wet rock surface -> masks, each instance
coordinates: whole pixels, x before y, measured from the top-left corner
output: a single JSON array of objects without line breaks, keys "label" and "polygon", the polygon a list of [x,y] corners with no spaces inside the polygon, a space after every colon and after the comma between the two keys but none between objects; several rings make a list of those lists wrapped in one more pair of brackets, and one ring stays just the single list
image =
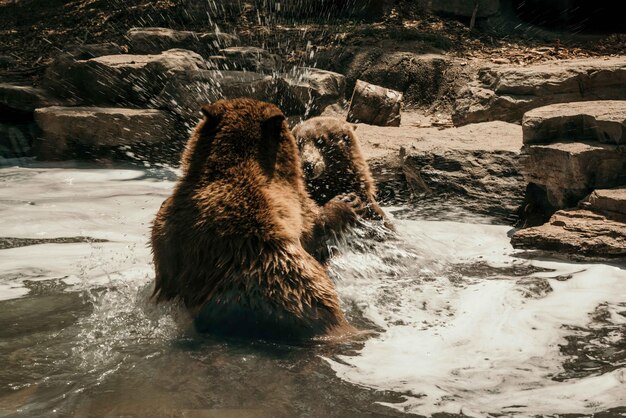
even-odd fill
[{"label": "wet rock surface", "polygon": [[400,110],[402,105],[403,96],[400,92],[375,85],[358,80],[355,86],[350,103],[347,119],[349,122],[360,123],[383,126],[400,126],[401,120]]},{"label": "wet rock surface", "polygon": [[208,70],[193,70],[178,73],[171,78],[160,93],[157,99],[158,104],[181,117],[190,124],[195,124],[200,116],[200,110],[203,105],[224,98],[248,97],[264,101],[271,101],[276,99],[275,84],[271,76],[252,72]]},{"label": "wet rock surface", "polygon": [[356,133],[360,140],[362,149],[378,184],[380,198],[389,203],[409,203],[417,208],[433,206],[433,213],[423,215],[439,217],[444,212],[463,209],[497,219],[501,222],[512,224],[516,218],[516,212],[522,200],[525,183],[519,169],[519,158],[522,141],[521,126],[502,122],[492,122],[472,125],[460,128],[439,129],[435,128],[415,128],[415,114],[405,113],[405,125],[398,127],[381,127],[363,124],[359,124]]},{"label": "wet rock surface", "polygon": [[43,81],[43,87],[57,97],[64,99],[70,99],[82,104],[101,105],[124,105],[128,104],[139,105],[148,103],[155,98],[172,76],[178,72],[201,69],[206,67],[204,61],[200,55],[191,51],[177,49],[173,49],[157,55],[135,55],[125,54],[104,56],[86,60],[58,59],[46,71]]},{"label": "wet rock surface", "polygon": [[626,99],[626,91],[623,87],[626,83],[626,57],[615,57],[602,60],[586,59],[563,60],[520,67],[494,65],[480,70],[477,79],[464,89],[455,103],[452,117],[455,125],[461,125],[492,120],[500,120],[514,122],[520,121],[525,112],[538,107],[550,104],[594,100],[619,100]]},{"label": "wet rock surface", "polygon": [[115,147],[137,145],[148,145],[169,141],[176,130],[174,122],[167,112],[151,109],[103,108],[89,107],[59,107],[55,106],[39,109],[35,113],[35,120],[43,132],[43,136],[38,144],[37,156],[42,159],[57,159],[66,157],[77,148]]},{"label": "wet rock surface", "polygon": [[218,68],[222,70],[253,71],[251,72],[270,73],[275,72],[281,68],[282,62],[280,56],[271,53],[261,48],[248,46],[232,47],[221,49],[216,57],[210,57],[210,60],[214,61]]},{"label": "wet rock surface", "polygon": [[286,112],[290,114],[300,114],[308,117],[320,115],[326,107],[335,104],[341,104],[345,100],[346,90],[346,78],[341,74],[314,68],[302,67],[297,67],[292,70],[281,75],[277,80],[277,89],[281,97],[279,105]]},{"label": "wet rock surface", "polygon": [[552,253],[565,253],[574,258],[579,257],[594,257],[605,258],[626,257],[626,224],[612,219],[593,211],[582,209],[558,210],[545,225],[518,230],[512,237],[511,242],[515,248],[526,249],[536,249]]}]

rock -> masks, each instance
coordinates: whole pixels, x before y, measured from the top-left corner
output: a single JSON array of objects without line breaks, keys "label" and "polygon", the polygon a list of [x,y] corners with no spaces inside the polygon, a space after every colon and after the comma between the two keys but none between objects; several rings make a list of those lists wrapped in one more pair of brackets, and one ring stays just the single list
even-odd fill
[{"label": "rock", "polygon": [[9,159],[28,157],[31,156],[31,152],[33,141],[38,135],[37,125],[31,121],[23,121],[19,123],[4,123],[0,122],[0,167],[10,164],[14,166],[15,162]]},{"label": "rock", "polygon": [[548,202],[556,209],[562,209],[574,207],[583,198],[596,188],[610,188],[626,184],[626,153],[623,145],[617,145],[605,144],[593,141],[561,141],[550,144],[525,146],[521,160],[523,173],[527,182],[537,185],[546,191]]},{"label": "rock", "polygon": [[3,112],[7,112],[31,114],[38,108],[52,105],[54,101],[50,99],[44,90],[30,86],[5,84],[3,82],[0,86],[0,108]]},{"label": "rock", "polygon": [[536,249],[544,251],[569,254],[572,258],[591,257],[609,258],[626,257],[626,223],[613,220],[602,215],[588,210],[575,209],[577,210],[559,210],[550,218],[549,222],[543,225],[519,230],[513,234],[511,242],[515,248],[524,249]]},{"label": "rock", "polygon": [[122,48],[114,43],[110,42],[108,43],[87,44],[77,45],[73,45],[66,47],[62,53],[66,58],[70,58],[76,60],[86,60],[103,56],[123,54]]},{"label": "rock", "polygon": [[518,291],[526,298],[538,299],[546,297],[549,293],[553,292],[553,288],[551,286],[549,282],[546,278],[538,277],[528,277],[517,280],[515,284]]},{"label": "rock", "polygon": [[502,122],[493,122],[471,125],[460,128],[439,129],[435,128],[416,128],[415,113],[404,113],[403,117],[407,126],[387,127],[359,124],[356,131],[363,153],[371,168],[378,185],[380,199],[390,204],[415,207],[423,215],[441,217],[446,212],[464,210],[506,223],[511,224],[517,219],[517,211],[522,201],[525,182],[519,170],[519,158],[522,141],[521,126]]},{"label": "rock", "polygon": [[324,110],[328,106],[343,102],[345,98],[346,81],[345,76],[333,72],[312,68],[300,67],[296,67],[288,73],[282,75],[277,81],[278,84],[277,89],[280,96],[281,96],[279,106],[288,114],[299,114],[308,117],[320,115]]},{"label": "rock", "polygon": [[363,123],[382,126],[400,126],[401,118],[400,111],[403,97],[402,93],[371,84],[358,80],[353,93],[347,118],[348,122]]},{"label": "rock", "polygon": [[619,188],[594,190],[589,196],[579,203],[579,207],[599,213],[610,219],[616,220],[622,222],[626,222],[626,187]]},{"label": "rock", "polygon": [[61,98],[72,99],[81,104],[108,105],[140,105],[151,104],[172,76],[179,72],[206,68],[203,59],[196,53],[185,50],[173,49],[157,55],[112,55],[99,57],[86,60],[73,60],[63,59],[57,60],[46,70],[43,80],[44,88]]},{"label": "rock", "polygon": [[190,124],[195,124],[200,115],[200,110],[202,105],[224,98],[248,97],[264,101],[273,101],[277,98],[275,82],[271,76],[257,73],[238,71],[196,70],[178,73],[169,81],[159,96],[157,101],[159,105],[168,109],[179,115]]},{"label": "rock", "polygon": [[[463,0],[432,0],[427,3],[427,8],[435,12],[443,14],[467,17],[472,16],[475,5],[473,1]],[[500,0],[479,0],[477,12],[476,16],[479,18],[484,18],[500,13]]]},{"label": "rock", "polygon": [[282,65],[280,57],[263,49],[255,47],[230,47],[219,50],[219,52],[220,60],[226,63],[227,67],[221,67],[218,69],[229,70],[242,70],[263,73],[270,73],[280,71]]},{"label": "rock", "polygon": [[186,31],[179,31],[167,28],[151,27],[146,28],[131,28],[127,34],[131,53],[136,54],[157,54],[172,49],[184,49],[193,51],[205,57],[210,55],[218,51],[222,48],[233,46],[238,42],[238,38],[234,35],[219,32],[201,33]]},{"label": "rock", "polygon": [[373,84],[389,88],[403,93],[405,103],[423,106],[430,106],[439,99],[449,94],[449,90],[456,90],[455,84],[465,84],[465,76],[459,73],[454,61],[444,55],[431,53],[421,54],[409,52],[388,50],[375,47],[365,48],[361,45],[350,47],[344,47],[340,51],[330,48],[320,51],[316,57],[319,67],[335,71],[346,75],[348,90],[353,89],[358,79]]},{"label": "rock", "polygon": [[584,59],[562,60],[525,66],[526,67],[498,65],[481,69],[478,74],[478,79],[470,84],[460,92],[454,106],[453,115],[453,123],[458,126],[466,124],[494,120],[519,122],[525,112],[538,107],[551,104],[592,100],[626,100],[626,56],[607,59]]},{"label": "rock", "polygon": [[524,144],[547,143],[562,140],[593,140],[604,143],[626,144],[626,101],[606,101],[593,101],[555,104],[534,109],[525,114],[522,121]]},{"label": "rock", "polygon": [[57,159],[68,155],[77,148],[87,148],[112,147],[135,145],[149,145],[170,140],[176,131],[173,119],[165,111],[150,109],[107,108],[87,107],[62,107],[55,106],[35,110],[35,121],[43,132],[43,138],[38,145],[37,156],[41,159]]}]

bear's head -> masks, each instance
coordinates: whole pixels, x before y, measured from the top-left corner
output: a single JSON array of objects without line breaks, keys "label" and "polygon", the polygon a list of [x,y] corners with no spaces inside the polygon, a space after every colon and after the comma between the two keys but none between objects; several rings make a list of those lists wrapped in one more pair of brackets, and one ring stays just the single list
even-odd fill
[{"label": "bear's head", "polygon": [[285,117],[279,108],[272,104],[250,99],[234,99],[232,100],[220,100],[202,107],[203,118],[197,126],[187,145],[182,158],[182,171],[187,178],[198,177],[209,180],[228,170],[234,170],[246,163],[258,164],[268,177],[278,176],[290,178],[302,176],[296,142],[288,127]]},{"label": "bear's head", "polygon": [[[349,123],[334,118],[318,117],[296,126],[293,131],[297,141],[301,157],[303,169],[307,180],[310,184],[351,183],[358,180],[360,169],[359,165],[363,160],[358,140],[354,131],[355,127]],[[338,178],[343,176],[347,178]]]}]

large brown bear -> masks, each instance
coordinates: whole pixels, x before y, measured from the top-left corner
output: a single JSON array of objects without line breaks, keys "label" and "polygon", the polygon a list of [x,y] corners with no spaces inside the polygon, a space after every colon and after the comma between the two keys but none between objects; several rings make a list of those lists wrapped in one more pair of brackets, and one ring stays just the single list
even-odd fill
[{"label": "large brown bear", "polygon": [[318,205],[324,205],[341,194],[355,193],[366,206],[363,218],[375,220],[384,220],[387,227],[393,227],[376,201],[376,187],[370,171],[361,151],[360,145],[352,124],[333,117],[314,117],[295,126],[292,131],[298,143],[309,193]]},{"label": "large brown bear", "polygon": [[154,295],[159,300],[181,299],[194,316],[197,330],[214,333],[273,339],[297,339],[346,333],[352,330],[341,311],[335,288],[324,267],[311,255],[329,232],[340,230],[358,217],[359,201],[342,196],[319,207],[310,198],[305,188],[297,146],[281,111],[274,105],[249,99],[219,100],[202,108],[204,117],[189,140],[182,159],[182,175],[171,196],[162,205],[154,222],[151,241],[156,274]]}]

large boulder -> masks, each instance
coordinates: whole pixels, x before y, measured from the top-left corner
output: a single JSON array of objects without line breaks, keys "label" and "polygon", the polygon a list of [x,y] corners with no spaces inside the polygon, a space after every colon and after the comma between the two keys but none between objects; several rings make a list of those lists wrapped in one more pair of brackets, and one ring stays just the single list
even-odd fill
[{"label": "large boulder", "polygon": [[153,109],[106,108],[90,107],[64,107],[55,106],[35,110],[35,121],[43,132],[43,136],[37,148],[37,156],[41,159],[59,159],[70,155],[78,149],[95,149],[103,147],[114,147],[140,145],[150,145],[171,140],[176,132],[174,121],[167,112]]},{"label": "large boulder", "polygon": [[626,101],[610,101],[596,101],[556,104],[534,109],[528,112],[523,116],[522,125],[525,144],[546,143],[561,140],[593,140],[604,143],[621,144],[626,144]]},{"label": "large boulder", "polygon": [[371,84],[358,80],[355,87],[350,103],[347,119],[349,122],[369,124],[383,126],[400,126],[401,118],[400,112],[402,104],[403,95],[400,92]]},{"label": "large boulder", "polygon": [[317,53],[316,58],[319,67],[335,71],[346,75],[348,90],[353,89],[358,79],[363,81],[402,92],[404,96],[405,103],[423,106],[430,106],[439,99],[449,95],[457,83],[463,83],[465,78],[460,72],[449,57],[439,54],[428,53],[424,54],[402,51],[397,51],[376,47],[364,47],[360,45],[344,47],[339,51],[332,48],[323,49]]},{"label": "large boulder", "polygon": [[65,99],[71,99],[81,104],[104,105],[150,105],[172,76],[180,72],[205,68],[205,63],[201,56],[191,51],[176,49],[172,49],[157,55],[130,55],[126,54],[103,56],[86,60],[58,59],[46,70],[43,80],[43,86],[55,96]]},{"label": "large boulder", "polygon": [[273,103],[277,105],[288,115],[318,115],[326,106],[344,101],[345,81],[343,75],[311,68],[295,68],[289,73],[277,77],[264,74],[246,71],[200,70],[181,72],[172,77],[161,92],[157,101],[159,107],[167,108],[181,117],[189,124],[193,124],[200,115],[199,111],[203,104],[222,99],[245,97]]},{"label": "large boulder", "polygon": [[544,191],[528,197],[529,203],[549,215],[555,210],[573,207],[593,190],[599,188],[610,188],[626,184],[626,131],[625,127],[626,115],[626,101],[591,101],[550,105],[532,110],[524,115],[522,125],[524,140],[522,170],[528,183],[532,184],[535,191]]},{"label": "large boulder", "polygon": [[227,70],[248,71],[262,73],[272,73],[279,72],[282,66],[282,62],[280,57],[261,48],[255,47],[246,46],[242,47],[232,47],[221,49],[218,56],[208,58],[215,62],[218,69]]},{"label": "large boulder", "polygon": [[552,253],[565,253],[574,258],[591,257],[607,258],[626,257],[626,223],[617,221],[599,213],[585,209],[559,210],[550,218],[549,222],[543,225],[519,230],[513,234],[511,241],[514,248],[540,250]]},{"label": "large boulder", "polygon": [[[55,104],[53,99],[42,89],[26,85],[16,85],[0,83],[0,111],[3,113],[9,113],[32,114],[35,109]],[[4,119],[1,114],[0,119]]]},{"label": "large boulder", "polygon": [[242,97],[246,97],[264,101],[273,101],[276,97],[275,83],[271,76],[257,73],[240,71],[199,70],[178,73],[170,79],[160,94],[158,100],[159,105],[168,109],[178,115],[189,124],[195,123],[200,116],[200,110],[203,105],[221,99],[230,99]]},{"label": "large boulder", "polygon": [[384,127],[362,124],[357,125],[356,133],[360,140],[362,151],[370,166],[378,186],[380,199],[394,205],[410,207],[421,216],[451,219],[464,211],[485,216],[510,225],[516,221],[518,208],[522,202],[525,183],[519,169],[519,157],[522,144],[522,134],[520,125],[501,122],[480,123],[459,128],[440,129],[435,126],[416,128],[415,125],[424,125],[424,121],[411,111],[403,115],[408,124],[398,127]]},{"label": "large boulder", "polygon": [[530,65],[526,67],[495,65],[481,69],[478,74],[478,79],[470,84],[460,92],[454,106],[453,121],[457,126],[472,123],[494,120],[517,122],[521,120],[524,113],[532,109],[550,104],[594,100],[626,100],[626,57],[622,56],[603,60],[591,59],[578,59],[557,61]]},{"label": "large boulder", "polygon": [[593,141],[560,141],[550,144],[534,145],[524,147],[522,159],[522,168],[526,181],[539,186],[545,190],[548,202],[556,209],[570,208],[596,188],[609,188],[626,184],[626,153],[622,146],[601,143]]},{"label": "large boulder", "polygon": [[280,76],[277,80],[277,90],[280,96],[280,103],[278,103],[282,110],[290,114],[300,114],[308,117],[320,115],[327,106],[343,102],[345,98],[346,82],[345,76],[334,72],[322,70],[314,68],[300,67],[295,67],[289,72]]},{"label": "large boulder", "polygon": [[153,27],[146,28],[131,28],[126,35],[129,41],[130,53],[137,54],[157,54],[172,49],[184,49],[194,51],[205,57],[213,54],[223,48],[233,46],[238,42],[238,38],[234,35],[218,32],[207,32],[201,33],[189,31],[179,31],[167,28]]}]

